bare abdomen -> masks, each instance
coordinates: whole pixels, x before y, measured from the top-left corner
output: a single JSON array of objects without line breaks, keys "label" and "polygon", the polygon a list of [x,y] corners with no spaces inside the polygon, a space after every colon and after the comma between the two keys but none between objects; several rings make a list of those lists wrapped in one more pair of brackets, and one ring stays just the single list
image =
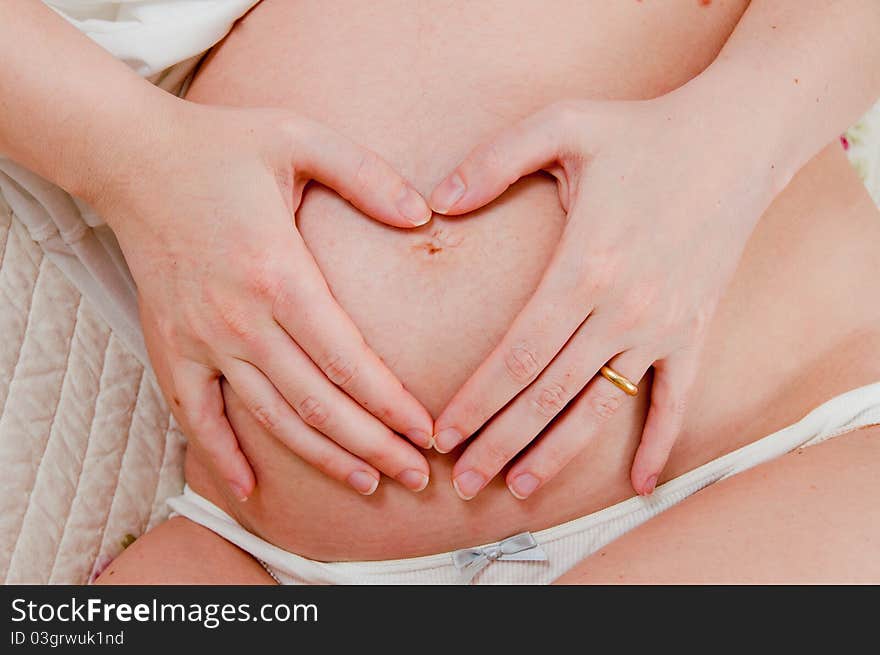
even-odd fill
[{"label": "bare abdomen", "polygon": [[[503,126],[557,100],[568,98],[646,98],[679,86],[712,61],[747,3],[741,2],[636,3],[468,3],[293,3],[264,0],[215,52],[194,83],[189,99],[214,104],[285,107],[322,121],[380,153],[426,194],[474,145]],[[705,391],[695,403],[667,473],[681,472],[788,423],[833,394],[880,377],[880,370],[867,368],[861,351],[877,348],[877,317],[852,301],[852,291],[877,272],[863,240],[878,237],[880,223],[839,153],[828,153],[797,179],[762,222],[714,324],[701,378]],[[374,348],[410,390],[436,414],[499,339],[534,288],[561,233],[565,218],[550,178],[531,175],[492,205],[459,219],[437,219],[420,230],[401,231],[378,225],[321,186],[308,191],[296,221],[336,296]],[[630,494],[626,473],[641,429],[647,395],[642,396],[609,422],[606,433],[531,501],[518,502],[497,482],[468,504],[457,499],[449,484],[451,456],[431,455],[432,483],[418,496],[386,481],[373,497],[363,498],[312,470],[266,435],[231,401],[231,417],[258,475],[258,490],[245,506],[232,506],[220,497],[197,462],[190,458],[187,478],[197,490],[225,506],[254,531],[284,548],[318,559],[373,559],[416,555],[488,541],[522,530],[542,528],[605,506]],[[856,364],[847,376],[829,374],[831,362],[850,357]]]}]

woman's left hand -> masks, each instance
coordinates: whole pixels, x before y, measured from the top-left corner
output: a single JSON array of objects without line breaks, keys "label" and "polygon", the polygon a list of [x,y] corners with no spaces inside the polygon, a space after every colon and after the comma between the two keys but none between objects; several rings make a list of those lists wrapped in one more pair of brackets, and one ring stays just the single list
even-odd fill
[{"label": "woman's left hand", "polygon": [[[507,473],[506,484],[516,498],[526,498],[553,477],[581,450],[629,396],[598,373],[605,364],[637,384],[651,365],[655,368],[649,411],[630,475],[636,493],[651,494],[679,432],[706,329],[757,220],[787,180],[774,162],[770,142],[760,141],[758,125],[745,134],[719,112],[694,103],[686,93],[674,93],[655,100],[634,102],[584,101],[559,103],[535,114],[476,148],[434,191],[429,203],[439,214],[463,214],[491,202],[521,176],[543,169],[557,178],[560,199],[568,219],[561,241],[537,289],[500,343],[449,403],[435,423],[436,448],[446,453],[486,424],[479,436],[468,445],[453,469],[453,483],[461,498],[471,499],[509,462],[534,441]],[[581,429],[543,430],[567,406],[564,422],[577,421]]]}]

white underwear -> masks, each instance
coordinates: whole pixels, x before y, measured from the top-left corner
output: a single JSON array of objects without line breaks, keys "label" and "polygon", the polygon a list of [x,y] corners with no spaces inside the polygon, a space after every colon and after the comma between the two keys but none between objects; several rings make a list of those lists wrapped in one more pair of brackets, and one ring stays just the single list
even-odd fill
[{"label": "white underwear", "polygon": [[819,406],[798,422],[660,485],[650,497],[634,497],[580,518],[543,530],[515,535],[500,542],[433,555],[398,560],[346,562],[318,562],[283,550],[247,531],[222,510],[187,487],[182,495],[168,501],[174,512],[207,528],[254,556],[280,584],[452,584],[473,582],[483,584],[549,584],[582,560],[624,534],[709,485],[799,448],[815,445],[825,440],[865,426],[880,424],[880,382],[841,394]]}]

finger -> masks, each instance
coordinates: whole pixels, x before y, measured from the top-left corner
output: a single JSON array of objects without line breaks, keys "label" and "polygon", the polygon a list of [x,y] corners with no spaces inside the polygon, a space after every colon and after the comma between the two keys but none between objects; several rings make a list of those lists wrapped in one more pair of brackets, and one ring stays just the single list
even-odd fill
[{"label": "finger", "polygon": [[[516,498],[525,499],[550,480],[593,440],[622,405],[633,398],[600,375],[596,375],[569,409],[529,450],[509,471],[506,478],[508,488]],[[653,362],[653,357],[646,351],[629,350],[612,359],[608,365],[637,385]]]},{"label": "finger", "polygon": [[[301,265],[296,277],[296,286],[290,283],[284,284],[274,299],[273,313],[277,322],[307,354],[328,379],[391,429],[405,436],[418,446],[429,448],[433,445],[433,419],[424,406],[404,388],[399,380],[365,342],[358,329],[333,297],[312,256],[301,242],[298,260]],[[268,376],[274,381],[282,374],[287,375],[295,369],[276,353],[268,351],[266,357],[260,360],[260,367],[271,366],[274,372]]]},{"label": "finger", "polygon": [[512,184],[525,175],[538,171],[556,160],[559,155],[563,136],[562,123],[562,110],[558,107],[552,107],[533,114],[512,126],[503,130],[493,138],[479,145],[459,164],[457,168],[434,189],[429,198],[430,207],[437,213],[455,215],[465,213],[482,206],[498,197]]},{"label": "finger", "polygon": [[[303,351],[279,328],[272,333],[264,334],[262,350],[252,362],[273,385],[289,405],[304,422],[339,445],[414,491],[421,491],[427,484],[429,472],[427,461],[413,446],[390,430],[387,426],[367,412],[326,378]],[[272,407],[257,406],[260,411],[251,412],[270,433],[283,420]],[[224,374],[227,367],[232,368],[233,364],[224,364]]]},{"label": "finger", "polygon": [[172,401],[177,407],[176,415],[180,418],[189,441],[207,456],[209,465],[228,483],[235,497],[240,500],[246,500],[252,492],[255,485],[255,476],[246,457],[239,447],[238,440],[227,419],[219,381],[219,372],[194,362],[182,361],[171,369],[174,389]]},{"label": "finger", "polygon": [[232,360],[224,369],[224,374],[233,393],[242,401],[255,422],[303,460],[332,478],[347,484],[363,495],[371,495],[376,489],[380,480],[380,473],[374,468],[334,443],[316,430],[305,424],[265,376],[255,366],[240,360]]},{"label": "finger", "polygon": [[426,224],[431,219],[432,213],[423,197],[386,162],[374,152],[362,147],[331,129],[316,122],[310,123],[296,143],[296,169],[337,192],[352,204],[374,219],[396,227],[409,228]]},{"label": "finger", "polygon": [[642,495],[651,495],[666,463],[670,452],[680,433],[689,394],[698,370],[698,348],[690,347],[656,363],[651,392],[651,403],[639,446],[636,453],[631,473],[631,482],[635,491]]},{"label": "finger", "polygon": [[501,341],[456,394],[435,422],[435,446],[439,452],[447,452],[467,438],[533,381],[558,353],[589,314],[592,300],[586,297],[589,293],[577,290],[582,274],[572,270],[572,262],[579,267],[582,258],[568,240],[563,239],[537,289]]},{"label": "finger", "polygon": [[557,356],[535,381],[491,420],[465,450],[453,468],[454,486],[464,500],[472,498],[545,428],[581,391],[613,354],[608,352],[607,339],[603,338],[603,328],[597,317],[584,322]]}]

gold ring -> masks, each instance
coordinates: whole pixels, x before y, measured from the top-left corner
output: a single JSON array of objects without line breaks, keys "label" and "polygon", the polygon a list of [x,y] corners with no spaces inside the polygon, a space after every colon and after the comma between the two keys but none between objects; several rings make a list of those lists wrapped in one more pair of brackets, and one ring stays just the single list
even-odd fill
[{"label": "gold ring", "polygon": [[636,396],[638,393],[638,386],[633,383],[627,378],[605,364],[600,370],[601,375],[613,384],[630,396]]}]

